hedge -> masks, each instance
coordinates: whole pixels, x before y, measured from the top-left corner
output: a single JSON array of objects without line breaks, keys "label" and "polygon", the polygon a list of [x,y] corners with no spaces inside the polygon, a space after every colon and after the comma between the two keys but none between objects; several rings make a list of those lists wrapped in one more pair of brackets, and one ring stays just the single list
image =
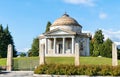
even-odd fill
[{"label": "hedge", "polygon": [[114,66],[106,65],[84,65],[76,66],[72,65],[58,64],[48,64],[44,65],[41,65],[37,67],[34,71],[35,74],[43,74],[54,75],[52,74],[57,75],[82,75],[97,76],[120,76],[120,66],[112,67]]}]

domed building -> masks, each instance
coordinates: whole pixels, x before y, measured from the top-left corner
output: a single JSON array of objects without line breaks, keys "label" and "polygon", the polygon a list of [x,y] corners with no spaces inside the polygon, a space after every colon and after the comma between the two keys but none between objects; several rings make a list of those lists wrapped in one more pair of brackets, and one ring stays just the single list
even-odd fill
[{"label": "domed building", "polygon": [[79,43],[80,49],[79,48],[80,55],[85,56],[89,56],[89,42],[90,34],[88,33],[82,33],[82,27],[75,19],[71,17],[67,14],[65,13],[63,16],[55,20],[51,26],[50,27],[50,31],[47,32],[40,35],[39,38],[39,46],[41,47],[42,44],[44,46],[41,48],[39,48],[45,52],[45,56],[74,56],[75,52],[75,43]]}]

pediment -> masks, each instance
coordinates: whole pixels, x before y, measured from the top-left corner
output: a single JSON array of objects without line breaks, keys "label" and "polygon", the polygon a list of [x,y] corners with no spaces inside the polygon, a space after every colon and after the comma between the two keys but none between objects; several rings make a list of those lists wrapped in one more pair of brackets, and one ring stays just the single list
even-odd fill
[{"label": "pediment", "polygon": [[63,29],[55,29],[50,31],[44,34],[47,35],[70,35],[73,34],[71,35],[76,34],[76,32],[70,31]]}]

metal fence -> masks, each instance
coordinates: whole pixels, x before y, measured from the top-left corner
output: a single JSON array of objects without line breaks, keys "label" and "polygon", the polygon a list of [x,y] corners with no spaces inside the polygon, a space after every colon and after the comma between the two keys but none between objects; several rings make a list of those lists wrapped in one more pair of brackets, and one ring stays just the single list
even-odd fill
[{"label": "metal fence", "polygon": [[39,58],[35,57],[26,57],[24,58],[17,58],[13,59],[13,70],[30,70],[28,71],[32,70],[31,71],[35,69],[35,67],[39,65]]}]

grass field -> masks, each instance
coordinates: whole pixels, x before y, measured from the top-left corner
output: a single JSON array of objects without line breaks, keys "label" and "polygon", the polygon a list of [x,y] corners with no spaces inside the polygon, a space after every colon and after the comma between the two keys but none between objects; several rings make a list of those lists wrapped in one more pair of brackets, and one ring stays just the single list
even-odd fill
[{"label": "grass field", "polygon": [[[97,65],[111,65],[112,60],[111,59],[111,58],[97,57],[80,57],[80,64],[85,65],[91,64],[90,65],[92,64]],[[50,64],[49,63],[51,64],[52,63],[59,64],[57,63],[62,64],[74,64],[74,58],[72,57],[47,57],[46,59],[46,63]],[[32,63],[27,61],[33,60],[35,62],[39,62],[39,58],[37,57],[22,57],[20,58],[14,58],[14,61],[18,61],[16,62],[21,61],[25,62],[24,63],[24,64],[29,65],[25,63],[30,63]],[[6,64],[6,58],[2,58],[1,60],[0,58],[0,66],[5,66]],[[120,59],[118,62],[120,63]],[[22,62],[20,62],[18,62],[20,63]]]}]

